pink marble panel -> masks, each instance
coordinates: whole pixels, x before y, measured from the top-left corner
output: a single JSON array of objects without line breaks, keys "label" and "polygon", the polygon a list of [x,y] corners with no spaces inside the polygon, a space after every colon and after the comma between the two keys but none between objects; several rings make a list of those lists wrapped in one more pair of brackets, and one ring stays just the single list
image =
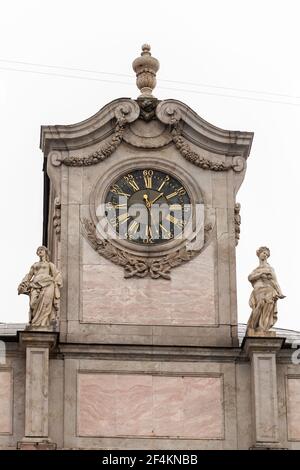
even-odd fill
[{"label": "pink marble panel", "polygon": [[222,438],[224,433],[223,428],[223,399],[222,380],[218,377],[183,377],[184,387],[184,402],[183,407],[184,421],[183,419],[184,429],[183,433],[185,437],[190,438],[196,437],[201,438]]},{"label": "pink marble panel", "polygon": [[153,408],[154,434],[157,436],[167,436],[174,437],[183,435],[183,409],[182,405],[184,398],[184,390],[182,377],[165,377],[155,376],[153,379]]},{"label": "pink marble panel", "polygon": [[116,430],[117,435],[123,435],[148,436],[152,434],[152,376],[148,375],[129,375],[118,375],[115,393],[117,401],[116,412],[116,421],[117,425]]},{"label": "pink marble panel", "polygon": [[116,376],[112,374],[100,374],[84,373],[78,375],[78,410],[77,429],[78,435],[82,436],[87,435],[91,436],[116,435]]},{"label": "pink marble panel", "polygon": [[161,279],[153,280],[149,278],[138,279],[134,278],[123,280],[123,269],[110,263],[92,264],[82,265],[82,317],[84,322],[130,324],[169,325],[211,325],[216,324],[214,266],[213,246],[209,246],[203,253],[193,260],[172,271],[172,281]]},{"label": "pink marble panel", "polygon": [[218,377],[196,377],[160,376],[125,374],[79,373],[78,380],[78,395],[77,412],[78,436],[145,436],[193,438],[202,439],[223,439],[223,403],[222,380]]},{"label": "pink marble panel", "polygon": [[300,378],[287,378],[287,393],[288,411],[287,415],[288,427],[288,438],[294,440],[300,440]]},{"label": "pink marble panel", "polygon": [[0,370],[0,434],[12,434],[12,372],[8,370]]}]

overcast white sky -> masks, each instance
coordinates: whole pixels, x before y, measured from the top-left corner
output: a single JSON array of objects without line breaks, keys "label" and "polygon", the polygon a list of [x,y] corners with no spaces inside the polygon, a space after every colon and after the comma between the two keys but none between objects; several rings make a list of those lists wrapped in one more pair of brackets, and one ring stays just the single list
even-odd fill
[{"label": "overcast white sky", "polygon": [[[299,33],[300,2],[296,0],[273,1],[269,0],[205,0],[122,1],[70,0],[2,0],[0,6],[0,47],[1,203],[0,283],[1,295],[0,322],[26,322],[28,317],[28,297],[17,295],[17,285],[36,259],[35,252],[42,239],[42,154],[39,148],[40,124],[71,124],[90,117],[109,101],[119,97],[138,97],[134,74],[131,68],[132,61],[140,52],[141,43],[150,42],[154,56],[160,60],[161,67],[155,94],[159,99],[174,98],[185,102],[206,120],[219,127],[233,130],[254,131],[255,135],[245,180],[237,197],[242,207],[241,241],[237,249],[239,322],[246,322],[250,313],[248,302],[251,289],[247,276],[257,264],[256,248],[263,244],[271,248],[270,263],[275,269],[283,291],[288,297],[279,302],[279,320],[276,326],[300,330],[300,302],[299,289],[300,275],[299,224],[300,162],[298,140],[300,136],[300,90]],[[95,72],[63,69],[58,67],[87,69]],[[44,67],[27,63],[49,65]]]}]

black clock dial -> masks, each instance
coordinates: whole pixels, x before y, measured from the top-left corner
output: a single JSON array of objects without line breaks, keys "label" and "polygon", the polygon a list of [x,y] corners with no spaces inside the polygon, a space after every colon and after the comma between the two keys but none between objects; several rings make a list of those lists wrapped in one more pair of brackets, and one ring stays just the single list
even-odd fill
[{"label": "black clock dial", "polygon": [[184,229],[191,214],[190,198],[186,189],[178,179],[162,171],[148,168],[134,170],[119,177],[110,187],[106,197],[106,214],[108,221],[113,228],[118,237],[137,243],[148,244],[156,244],[182,237]]}]

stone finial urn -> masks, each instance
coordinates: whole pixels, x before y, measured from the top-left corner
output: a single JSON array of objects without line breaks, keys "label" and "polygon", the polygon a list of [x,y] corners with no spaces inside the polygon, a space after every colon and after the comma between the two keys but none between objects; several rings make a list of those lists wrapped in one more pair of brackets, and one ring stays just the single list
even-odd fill
[{"label": "stone finial urn", "polygon": [[153,97],[152,92],[156,85],[156,74],[159,69],[159,62],[156,58],[152,57],[150,52],[151,48],[149,44],[143,44],[142,49],[141,56],[134,60],[132,66],[137,78],[136,81],[137,86],[141,92],[140,97]]}]

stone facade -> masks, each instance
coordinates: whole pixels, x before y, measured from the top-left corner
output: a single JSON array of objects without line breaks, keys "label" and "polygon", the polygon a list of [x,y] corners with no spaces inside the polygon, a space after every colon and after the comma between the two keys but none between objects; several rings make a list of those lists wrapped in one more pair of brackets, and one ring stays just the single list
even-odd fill
[{"label": "stone facade", "polygon": [[[62,274],[59,326],[42,330],[38,328],[20,329],[16,335],[2,335],[6,350],[5,361],[0,362],[0,448],[202,449],[300,448],[300,366],[293,362],[291,344],[281,337],[245,338],[241,346],[238,336],[235,251],[240,232],[239,206],[235,198],[245,174],[253,133],[222,130],[206,122],[183,103],[175,100],[158,101],[152,95],[155,74],[159,63],[151,61],[149,46],[145,46],[141,58],[134,65],[142,95],[136,100],[122,98],[112,102],[86,121],[68,126],[42,126],[41,146],[46,162],[45,187],[44,242],[51,254],[51,261]],[[124,240],[96,239],[97,208],[103,202],[111,184],[121,175],[142,168],[153,168],[177,177],[188,191],[193,207],[203,206],[204,220],[199,230],[200,245],[190,250],[179,239],[147,247]]]},{"label": "stone facade", "polygon": [[[42,339],[43,334],[23,331],[7,340],[6,363],[0,365],[0,438],[1,448],[16,448],[23,445],[39,448],[46,441],[48,447],[94,449],[214,449],[284,448],[300,449],[300,433],[299,418],[300,414],[299,391],[300,383],[299,364],[293,364],[291,357],[295,352],[288,341],[283,348],[284,338],[247,338],[241,347],[224,347],[142,346],[71,343],[60,342],[52,349],[55,338]],[[50,351],[48,371],[43,362],[47,360],[47,351]]]}]

